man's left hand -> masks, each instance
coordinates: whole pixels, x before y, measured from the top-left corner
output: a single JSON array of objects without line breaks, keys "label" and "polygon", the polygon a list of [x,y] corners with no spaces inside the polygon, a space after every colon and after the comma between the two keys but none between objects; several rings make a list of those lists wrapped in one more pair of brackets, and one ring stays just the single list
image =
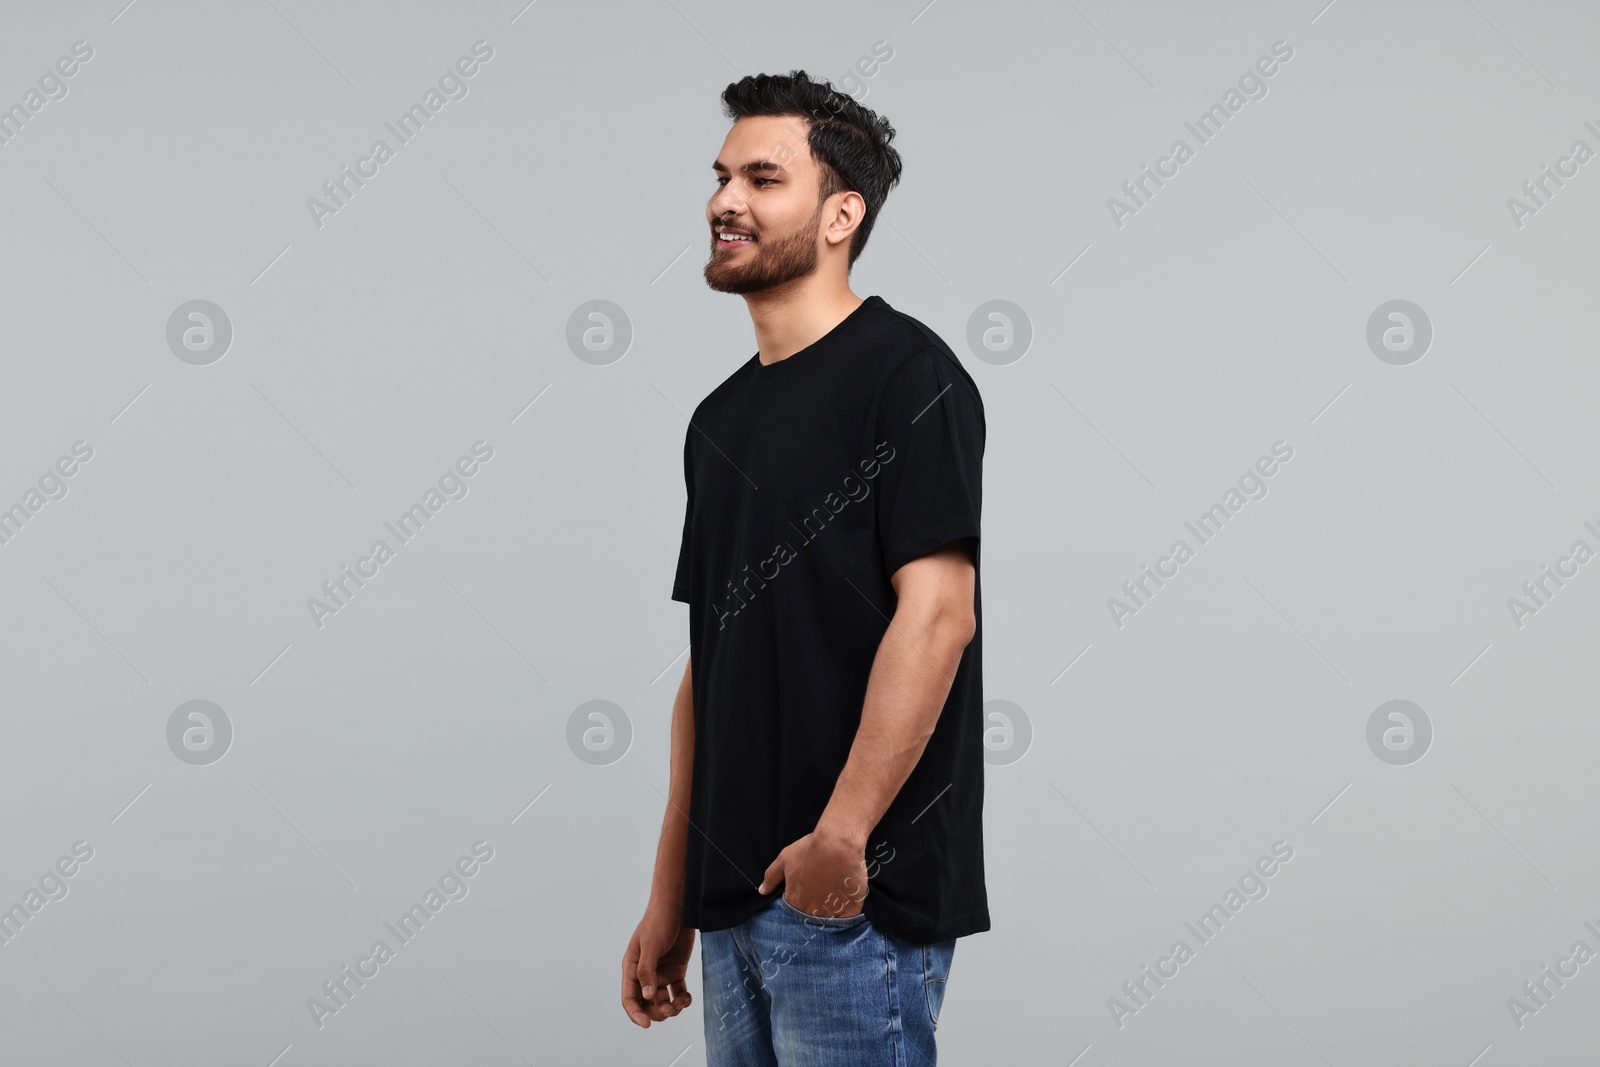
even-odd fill
[{"label": "man's left hand", "polygon": [[864,847],[819,829],[804,836],[783,849],[766,871],[758,891],[764,895],[784,884],[784,899],[797,910],[820,917],[842,918],[860,915],[868,889]]}]

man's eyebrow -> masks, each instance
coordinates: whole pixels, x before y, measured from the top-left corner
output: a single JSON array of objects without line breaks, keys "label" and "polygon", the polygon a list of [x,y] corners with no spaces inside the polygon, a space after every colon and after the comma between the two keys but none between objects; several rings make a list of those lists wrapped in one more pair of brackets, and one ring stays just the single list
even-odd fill
[{"label": "man's eyebrow", "polygon": [[[760,160],[743,164],[739,170],[744,173],[750,173],[760,171],[787,173],[782,165],[774,161],[766,160]],[[729,169],[719,161],[714,161],[712,167],[714,171],[725,172]]]}]

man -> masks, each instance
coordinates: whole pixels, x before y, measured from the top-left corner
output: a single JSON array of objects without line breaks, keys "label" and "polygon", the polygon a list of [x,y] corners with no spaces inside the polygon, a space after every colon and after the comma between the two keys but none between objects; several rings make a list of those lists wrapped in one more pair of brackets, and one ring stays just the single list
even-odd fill
[{"label": "man", "polygon": [[877,296],[856,297],[847,278],[902,167],[889,122],[800,72],[744,77],[721,94],[732,128],[713,166],[717,187],[706,206],[712,244],[706,283],[746,299],[759,349],[696,407],[685,440],[686,515],[672,598],[690,604],[691,653],[673,706],[670,787],[648,906],[623,958],[623,1008],[641,1028],[678,1014],[692,1001],[684,983],[696,929],[701,931],[708,1064],[712,1067],[934,1065],[936,1026],[957,937],[990,929],[982,859],[981,615],[978,570],[984,411],[977,387],[942,339]]}]

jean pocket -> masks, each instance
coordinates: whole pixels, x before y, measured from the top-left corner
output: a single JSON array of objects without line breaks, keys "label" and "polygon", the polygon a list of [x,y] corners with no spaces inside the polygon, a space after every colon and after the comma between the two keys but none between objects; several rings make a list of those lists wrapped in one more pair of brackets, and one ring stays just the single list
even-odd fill
[{"label": "jean pocket", "polygon": [[837,927],[851,927],[865,921],[867,917],[864,912],[854,916],[842,917],[820,916],[804,912],[788,902],[781,893],[777,899],[781,907],[792,915],[814,924]]},{"label": "jean pocket", "polygon": [[936,1031],[947,983],[948,976],[953,957],[955,939],[944,941],[923,946],[923,973],[926,1002],[931,1021]]}]

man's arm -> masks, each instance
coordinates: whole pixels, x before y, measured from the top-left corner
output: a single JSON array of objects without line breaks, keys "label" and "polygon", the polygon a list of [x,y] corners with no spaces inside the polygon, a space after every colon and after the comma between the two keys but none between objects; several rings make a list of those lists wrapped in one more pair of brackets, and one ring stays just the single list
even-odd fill
[{"label": "man's arm", "polygon": [[785,898],[800,911],[841,916],[857,915],[866,890],[865,850],[867,839],[915,767],[938,721],[964,650],[976,633],[975,591],[976,573],[969,539],[962,539],[903,565],[890,579],[898,598],[895,613],[876,654],[867,687],[860,723],[847,761],[815,830],[784,849],[766,872],[760,890],[763,894],[786,882]]},{"label": "man's arm", "polygon": [[694,729],[691,655],[674,701],[671,728],[669,789],[646,912],[629,943],[622,964],[622,1004],[629,1017],[641,1028],[676,1015],[693,1001],[684,984],[695,931],[681,928],[690,798],[693,774]]},{"label": "man's arm", "polygon": [[668,804],[664,816],[652,882],[651,905],[669,906],[676,912],[682,908],[690,800],[693,772],[694,730],[691,657],[688,661],[673,705],[670,742]]}]

